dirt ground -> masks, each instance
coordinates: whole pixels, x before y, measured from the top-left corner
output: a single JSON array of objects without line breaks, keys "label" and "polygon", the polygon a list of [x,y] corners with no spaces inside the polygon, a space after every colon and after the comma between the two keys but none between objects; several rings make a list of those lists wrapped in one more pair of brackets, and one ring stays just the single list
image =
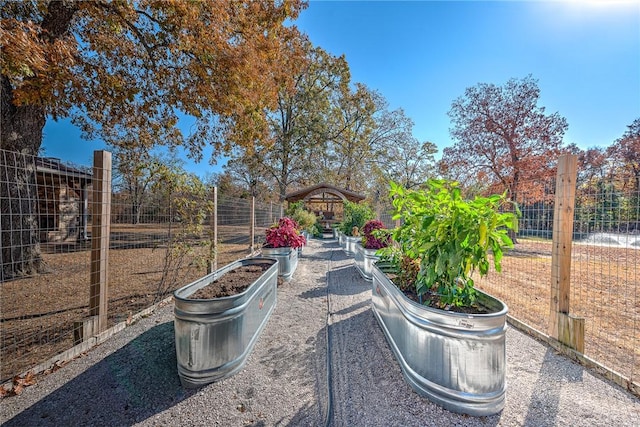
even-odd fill
[{"label": "dirt ground", "polygon": [[[0,298],[1,324],[1,381],[5,380],[73,346],[73,324],[88,316],[90,252],[86,251],[49,252],[44,256],[52,272],[37,277],[2,283]],[[574,244],[572,256],[572,279],[571,313],[586,318],[585,354],[628,377],[637,378],[640,373],[640,280],[638,273],[640,250]],[[115,241],[117,249],[109,252],[109,325],[120,322],[206,273],[205,268],[187,264],[180,271],[180,279],[168,292],[158,293],[165,251],[156,244],[132,245],[132,238],[124,233]],[[507,303],[511,315],[534,328],[546,333],[548,328],[551,272],[551,241],[523,240],[503,259],[503,273],[490,273],[484,280],[476,280],[477,286]],[[248,255],[248,243],[231,243],[243,239],[225,236],[226,243],[219,246],[218,267]]]},{"label": "dirt ground", "polygon": [[[585,319],[585,355],[629,378],[637,380],[640,375],[640,279],[639,271],[640,253],[638,249],[590,245],[574,243],[572,247],[571,272],[570,314]],[[476,279],[477,287],[505,301],[508,305],[510,315],[539,331],[548,334],[551,293],[551,257],[552,245],[551,241],[521,240],[519,244],[503,258],[502,273],[491,272],[483,279]]]},{"label": "dirt ground", "polygon": [[[73,346],[73,335],[74,323],[89,317],[90,277],[91,247],[65,243],[52,245],[42,245],[43,257],[49,269],[47,273],[40,276],[0,283],[0,382],[3,382]],[[161,288],[160,284],[167,250],[163,244],[166,231],[156,226],[120,226],[113,228],[109,253],[108,304],[108,325],[113,326],[170,295],[175,290],[206,274],[206,267],[193,264],[184,265],[179,269],[174,285]],[[248,235],[243,235],[229,227],[223,227],[220,232],[217,261],[219,267],[249,255]]]}]

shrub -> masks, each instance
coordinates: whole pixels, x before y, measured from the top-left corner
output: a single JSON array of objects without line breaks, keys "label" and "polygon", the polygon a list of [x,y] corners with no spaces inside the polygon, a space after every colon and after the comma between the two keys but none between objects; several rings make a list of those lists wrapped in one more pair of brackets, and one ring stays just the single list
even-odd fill
[{"label": "shrub", "polygon": [[425,297],[427,304],[446,309],[453,307],[468,307],[474,304],[476,296],[472,274],[476,270],[482,278],[490,268],[490,253],[496,271],[501,271],[501,261],[504,249],[514,247],[507,231],[512,230],[517,231],[517,211],[500,213],[500,207],[507,202],[505,194],[464,200],[457,182],[433,179],[428,181],[424,190],[408,190],[392,182],[391,193],[395,210],[393,219],[403,219],[403,224],[394,230],[393,239],[398,247],[385,250],[399,268],[402,260],[410,259],[421,264],[415,279],[416,294],[421,298]]},{"label": "shrub", "polygon": [[312,233],[314,232],[317,219],[316,215],[311,212],[307,211],[304,207],[304,201],[298,201],[300,202],[291,203],[286,211],[286,215],[295,221],[298,225],[300,231],[306,231]]},{"label": "shrub", "polygon": [[344,216],[340,228],[343,233],[348,236],[352,236],[353,228],[357,227],[359,231],[364,225],[366,221],[374,218],[373,212],[369,206],[365,204],[359,204],[347,201],[344,201]]},{"label": "shrub", "polygon": [[307,242],[304,236],[299,233],[299,226],[296,221],[288,217],[284,217],[279,220],[278,225],[274,225],[265,231],[266,237],[266,243],[268,247],[276,248],[285,247],[298,248],[303,246]]}]

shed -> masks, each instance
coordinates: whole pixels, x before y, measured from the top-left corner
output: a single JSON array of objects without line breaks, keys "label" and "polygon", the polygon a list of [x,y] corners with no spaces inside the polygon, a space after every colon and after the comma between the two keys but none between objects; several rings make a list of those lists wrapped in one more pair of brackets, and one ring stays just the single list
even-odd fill
[{"label": "shed", "polygon": [[89,193],[88,188],[92,182],[92,173],[88,170],[84,170],[64,164],[58,158],[51,158],[37,157],[35,161],[36,165],[36,177],[38,197],[38,219],[41,242],[78,241],[85,240],[89,237],[87,232]]}]

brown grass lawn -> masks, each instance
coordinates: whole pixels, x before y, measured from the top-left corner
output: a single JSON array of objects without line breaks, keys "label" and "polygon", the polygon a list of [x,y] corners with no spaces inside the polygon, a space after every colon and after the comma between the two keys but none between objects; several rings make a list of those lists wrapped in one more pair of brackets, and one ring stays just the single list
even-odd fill
[{"label": "brown grass lawn", "polygon": [[[39,276],[0,284],[1,377],[3,381],[73,346],[73,322],[88,317],[90,252],[85,249],[66,246],[43,247],[44,257],[52,272]],[[572,255],[572,278],[571,313],[586,318],[585,351],[587,355],[627,377],[637,379],[640,374],[640,280],[638,273],[640,250],[574,244]],[[109,256],[109,325],[115,324],[158,301],[158,289],[165,253],[166,230],[155,226],[117,226],[112,229],[111,249]],[[485,278],[476,282],[478,287],[505,301],[509,307],[511,315],[538,330],[547,333],[550,301],[551,261],[551,241],[522,240],[503,260],[503,274],[491,273]],[[220,228],[218,267],[248,255],[249,240],[248,231],[232,226]],[[180,270],[180,278],[165,295],[203,275],[205,271],[203,267],[186,266]],[[263,235],[260,229],[255,235]]]},{"label": "brown grass lawn", "polygon": [[[570,313],[585,318],[585,354],[621,374],[637,381],[640,374],[640,277],[638,271],[640,263],[640,250],[634,249],[589,245],[574,243],[572,249]],[[548,241],[522,240],[503,260],[502,273],[491,272],[486,278],[475,281],[478,287],[506,302],[512,316],[542,332],[548,333],[549,323],[552,243]]]}]

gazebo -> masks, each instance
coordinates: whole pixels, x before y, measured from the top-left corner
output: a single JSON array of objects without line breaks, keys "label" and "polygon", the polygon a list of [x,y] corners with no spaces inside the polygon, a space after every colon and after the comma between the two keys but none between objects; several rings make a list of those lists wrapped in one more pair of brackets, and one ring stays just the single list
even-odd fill
[{"label": "gazebo", "polygon": [[342,221],[344,201],[348,201],[358,203],[366,198],[364,195],[345,189],[340,188],[323,182],[319,184],[301,189],[290,193],[286,195],[285,200],[289,203],[304,201],[305,208],[315,214],[318,218],[324,229],[331,229],[332,224]]}]

